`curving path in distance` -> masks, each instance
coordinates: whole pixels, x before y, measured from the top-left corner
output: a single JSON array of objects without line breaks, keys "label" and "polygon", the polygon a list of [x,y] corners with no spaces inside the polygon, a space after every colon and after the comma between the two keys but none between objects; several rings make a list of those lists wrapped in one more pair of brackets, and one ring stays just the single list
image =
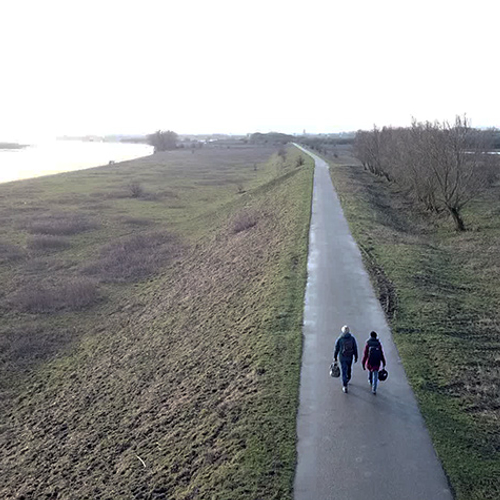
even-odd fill
[{"label": "curving path in distance", "polygon": [[[294,500],[453,500],[448,483],[409,385],[384,315],[363,265],[360,252],[351,235],[329,175],[327,164],[318,157],[304,150],[315,159],[315,169],[308,265],[308,280],[306,289],[303,332],[304,338],[297,431],[298,437],[298,460],[294,485]],[[329,367],[336,338],[344,324],[349,325],[358,343],[360,355],[371,330],[378,331],[388,363],[389,379],[379,383],[378,395],[372,395],[360,362],[355,365],[349,394],[342,393],[340,380],[329,377]]]}]

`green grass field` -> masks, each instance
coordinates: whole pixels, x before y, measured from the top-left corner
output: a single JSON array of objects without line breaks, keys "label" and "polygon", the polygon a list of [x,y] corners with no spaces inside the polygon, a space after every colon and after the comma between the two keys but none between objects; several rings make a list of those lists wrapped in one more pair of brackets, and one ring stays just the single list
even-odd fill
[{"label": "green grass field", "polygon": [[434,218],[418,211],[403,192],[363,170],[353,159],[347,156],[331,162],[331,174],[351,229],[360,247],[391,324],[394,338],[437,450],[458,500],[492,500],[500,498],[500,318],[499,314],[500,288],[500,185],[494,186],[463,213],[470,230],[462,234],[452,231],[450,221],[445,218]]},{"label": "green grass field", "polygon": [[312,160],[300,165],[298,149],[290,148],[285,156],[270,148],[249,147],[169,152],[134,161],[55,176],[0,185],[0,214],[3,221],[0,236],[0,402],[0,497],[7,499],[196,499],[290,499],[295,465],[295,430],[301,350],[301,328],[312,184]]}]

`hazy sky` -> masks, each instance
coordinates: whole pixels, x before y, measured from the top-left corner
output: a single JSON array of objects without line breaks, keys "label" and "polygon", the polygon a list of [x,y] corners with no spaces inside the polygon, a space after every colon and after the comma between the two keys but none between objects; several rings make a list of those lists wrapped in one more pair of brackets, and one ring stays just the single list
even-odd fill
[{"label": "hazy sky", "polygon": [[379,125],[408,125],[414,115],[418,120],[451,119],[466,112],[474,126],[500,126],[499,75],[499,30],[500,0],[422,0],[410,2],[402,0],[248,1],[229,0],[98,1],[86,0],[3,0],[0,18],[1,75],[0,82],[0,140],[26,137],[42,131],[45,135],[74,134],[146,133],[159,129],[171,129],[179,133],[240,133],[275,130],[285,132],[330,132],[354,130]]}]

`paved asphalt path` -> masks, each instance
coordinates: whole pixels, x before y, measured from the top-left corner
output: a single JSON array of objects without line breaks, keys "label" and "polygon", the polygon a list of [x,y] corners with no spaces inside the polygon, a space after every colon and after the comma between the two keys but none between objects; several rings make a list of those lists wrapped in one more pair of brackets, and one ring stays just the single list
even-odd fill
[{"label": "paved asphalt path", "polygon": [[[329,175],[327,163],[312,154],[316,164],[315,171],[303,332],[304,338],[297,431],[298,435],[298,461],[294,486],[294,500],[452,500],[452,495],[404,372],[388,326],[363,265],[360,252],[351,235]],[[353,377],[348,395],[341,391],[341,380],[329,377],[329,367],[336,338],[344,324],[348,324],[358,343],[361,358],[353,367]],[[389,379],[379,383],[378,395],[372,395],[361,362],[362,350],[371,330],[378,331],[387,360]]]}]

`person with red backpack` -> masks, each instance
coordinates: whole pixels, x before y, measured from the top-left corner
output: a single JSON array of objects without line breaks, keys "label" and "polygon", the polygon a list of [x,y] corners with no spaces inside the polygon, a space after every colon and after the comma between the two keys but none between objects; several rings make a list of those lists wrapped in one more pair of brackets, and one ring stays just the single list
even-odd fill
[{"label": "person with red backpack", "polygon": [[342,376],[343,392],[348,393],[348,384],[351,378],[351,373],[353,358],[356,363],[358,359],[358,352],[356,340],[353,335],[351,335],[349,327],[346,325],[341,328],[342,334],[336,341],[333,356],[335,364],[340,356],[340,361]]},{"label": "person with red backpack", "polygon": [[382,363],[385,369],[386,361],[381,344],[377,337],[377,332],[372,331],[369,338],[366,343],[362,360],[362,364],[363,370],[368,369],[369,371],[369,382],[372,389],[372,393],[376,395],[378,383],[378,376],[381,363]]}]

